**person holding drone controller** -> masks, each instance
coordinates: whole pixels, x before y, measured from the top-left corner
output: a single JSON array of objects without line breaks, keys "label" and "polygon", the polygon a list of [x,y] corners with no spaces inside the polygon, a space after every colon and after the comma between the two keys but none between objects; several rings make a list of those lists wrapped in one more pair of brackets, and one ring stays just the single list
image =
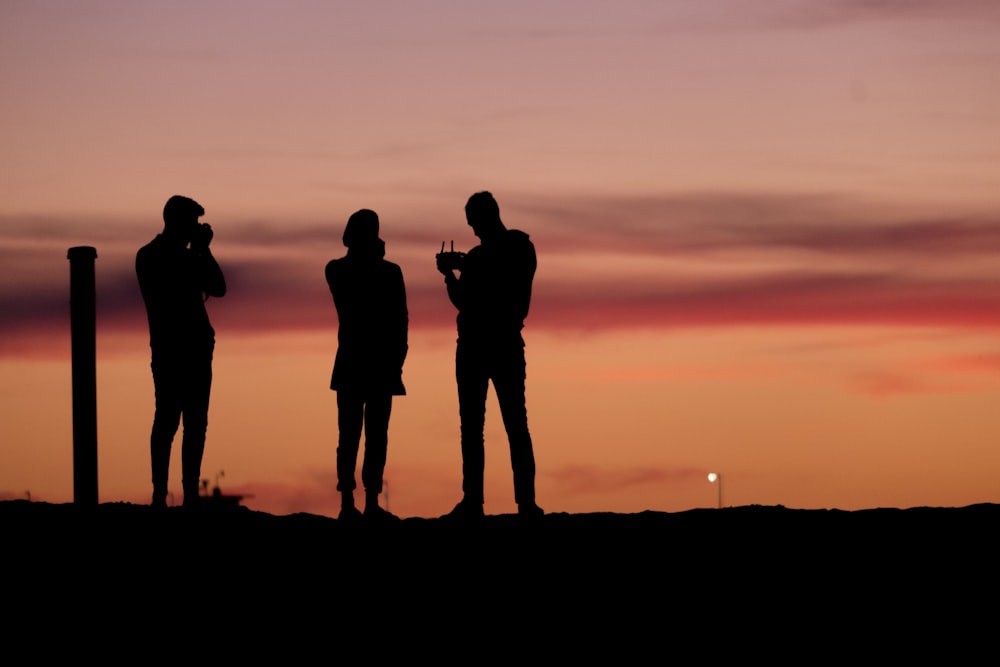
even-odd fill
[{"label": "person holding drone controller", "polygon": [[525,395],[526,364],[522,329],[529,310],[533,280],[537,265],[535,249],[527,233],[507,228],[501,220],[498,203],[489,191],[472,194],[465,207],[466,220],[481,243],[465,253],[444,250],[436,255],[436,267],[444,276],[449,298],[458,311],[457,320],[456,378],[458,387],[463,468],[463,498],[446,517],[457,519],[475,519],[484,516],[484,432],[486,400],[489,382],[493,383],[509,443],[516,502],[520,516],[537,517],[545,514],[535,500],[535,463],[532,440],[528,428]]}]

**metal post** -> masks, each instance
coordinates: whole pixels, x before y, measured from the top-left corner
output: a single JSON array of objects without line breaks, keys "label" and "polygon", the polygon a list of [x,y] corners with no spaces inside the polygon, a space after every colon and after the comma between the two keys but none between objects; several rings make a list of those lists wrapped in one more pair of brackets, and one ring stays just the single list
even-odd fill
[{"label": "metal post", "polygon": [[78,505],[98,505],[96,373],[95,260],[97,256],[96,249],[88,246],[69,248],[68,257],[70,264],[70,292],[72,367],[74,503]]},{"label": "metal post", "polygon": [[710,483],[717,484],[718,496],[718,508],[721,509],[722,507],[722,474],[713,472],[708,474],[707,478]]}]

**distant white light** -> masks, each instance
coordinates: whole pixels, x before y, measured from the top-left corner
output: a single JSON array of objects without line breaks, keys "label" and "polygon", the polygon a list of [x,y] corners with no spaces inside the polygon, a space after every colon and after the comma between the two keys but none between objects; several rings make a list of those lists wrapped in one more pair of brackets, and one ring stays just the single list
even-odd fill
[{"label": "distant white light", "polygon": [[714,473],[709,473],[707,477],[709,482],[713,483],[719,478],[719,474],[712,472]]}]

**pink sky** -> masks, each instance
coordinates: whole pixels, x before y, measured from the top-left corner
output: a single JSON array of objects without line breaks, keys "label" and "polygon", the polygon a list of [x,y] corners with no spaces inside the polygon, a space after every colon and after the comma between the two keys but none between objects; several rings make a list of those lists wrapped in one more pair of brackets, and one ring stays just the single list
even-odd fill
[{"label": "pink sky", "polygon": [[[466,197],[479,189],[494,191],[507,224],[531,233],[540,261],[528,327],[528,413],[537,449],[539,502],[549,511],[675,511],[717,502],[706,473],[722,472],[726,503],[852,508],[997,502],[1000,386],[1000,136],[1000,7],[990,1],[900,2],[712,0],[705,2],[379,3],[271,2],[6,2],[0,10],[0,305],[0,498],[72,499],[67,247],[97,247],[100,499],[146,502],[152,393],[144,315],[132,264],[136,250],[160,230],[162,202],[177,192],[203,202],[231,293],[208,304],[219,342],[204,477],[253,496],[246,504],[265,511],[334,513],[335,396],[327,389],[337,322],[322,271],[327,260],[344,252],[339,238],[349,213],[365,206],[381,214],[388,255],[404,269],[411,316],[411,350],[403,376],[410,393],[395,404],[387,472],[392,510],[409,517],[448,511],[460,494],[457,405],[453,377],[454,316],[432,258],[443,240],[465,250],[475,242],[461,215]],[[495,413],[487,431],[487,512],[511,511],[513,503],[506,441]]]}]

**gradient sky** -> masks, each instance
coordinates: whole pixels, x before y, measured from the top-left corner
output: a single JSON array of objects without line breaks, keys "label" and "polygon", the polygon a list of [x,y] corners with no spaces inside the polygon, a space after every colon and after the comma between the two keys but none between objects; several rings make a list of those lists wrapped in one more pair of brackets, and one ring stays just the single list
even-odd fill
[{"label": "gradient sky", "polygon": [[[73,498],[67,248],[97,247],[99,497],[102,502],[150,500],[148,437],[153,401],[145,317],[134,273],[134,252],[162,229],[162,204],[175,193],[203,203],[230,294],[207,303],[217,334],[215,380],[203,476],[260,511],[335,514],[336,403],[328,384],[336,347],[336,314],[322,274],[326,261],[345,252],[340,239],[348,215],[362,207],[378,211],[389,258],[404,269],[411,317],[411,346],[403,377],[409,393],[394,403],[387,471],[390,509],[403,516],[437,516],[460,499],[459,423],[453,372],[454,314],[433,259],[443,240],[468,250],[475,242],[461,211],[469,194],[485,188],[495,193],[506,225],[530,232],[540,258],[527,329],[529,422],[536,445],[538,504],[554,512],[680,511],[719,502],[707,472],[721,472],[723,504],[850,509],[1000,503],[1000,4],[987,0],[719,0],[470,2],[4,1],[0,15],[0,497],[66,502]],[[508,449],[491,392],[487,430],[487,513],[514,510]],[[180,498],[179,436],[171,466],[171,490]]]}]

